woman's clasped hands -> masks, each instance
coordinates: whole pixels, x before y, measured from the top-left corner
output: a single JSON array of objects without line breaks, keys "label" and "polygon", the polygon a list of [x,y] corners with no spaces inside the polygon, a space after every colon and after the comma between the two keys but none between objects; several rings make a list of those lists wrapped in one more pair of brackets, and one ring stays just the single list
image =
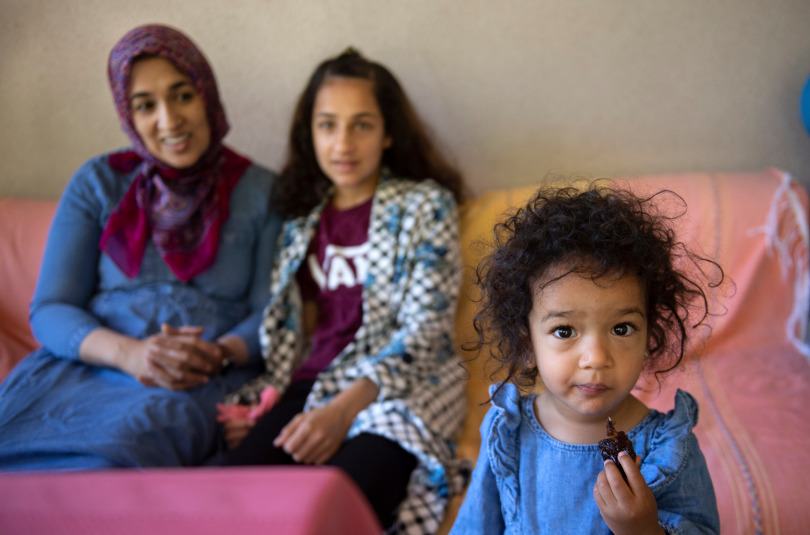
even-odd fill
[{"label": "woman's clasped hands", "polygon": [[131,374],[146,386],[158,386],[174,390],[186,390],[207,383],[210,376],[220,373],[227,361],[226,349],[220,344],[202,339],[203,328],[195,326],[173,327],[163,323],[160,332],[148,337],[140,342],[138,352],[132,363]]}]

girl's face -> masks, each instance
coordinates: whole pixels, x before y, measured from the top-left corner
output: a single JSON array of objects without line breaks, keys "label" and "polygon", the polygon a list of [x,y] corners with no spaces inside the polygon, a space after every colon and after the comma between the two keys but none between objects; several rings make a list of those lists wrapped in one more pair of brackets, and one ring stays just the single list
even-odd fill
[{"label": "girl's face", "polygon": [[327,78],[316,94],[312,117],[313,142],[319,167],[335,186],[335,195],[333,202],[337,208],[347,208],[363,203],[373,196],[380,177],[383,150],[392,144],[390,138],[386,135],[384,121],[370,81],[357,78]]},{"label": "girl's face", "polygon": [[[581,274],[571,273],[549,284],[542,291],[534,290],[533,307],[528,319],[531,343],[538,372],[553,402],[552,406],[568,419],[604,422],[604,416],[620,410],[637,381],[643,368],[647,346],[647,322],[644,291],[640,280],[635,275],[626,275],[620,278],[607,276],[594,280]],[[554,278],[554,271],[545,281]],[[557,275],[565,272],[557,269]]]},{"label": "girl's face", "polygon": [[190,79],[175,68],[171,62],[159,57],[153,57],[134,62],[131,70],[129,99],[133,125],[148,152],[163,163],[179,170],[194,165],[207,150],[211,140],[211,131],[206,114],[205,103]]}]

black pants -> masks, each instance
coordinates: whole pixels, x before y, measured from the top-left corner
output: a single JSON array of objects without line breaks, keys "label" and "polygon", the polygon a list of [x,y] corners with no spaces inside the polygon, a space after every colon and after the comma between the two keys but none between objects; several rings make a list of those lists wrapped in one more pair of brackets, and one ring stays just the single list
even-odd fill
[{"label": "black pants", "polygon": [[[344,470],[355,482],[367,498],[384,528],[393,524],[397,507],[406,496],[409,478],[417,463],[416,458],[395,442],[376,434],[362,433],[344,443],[326,465],[338,467]],[[297,464],[283,449],[274,446],[273,441],[292,418],[303,410],[306,398],[312,387],[312,381],[301,381],[292,384],[273,409],[261,418],[250,432],[230,454],[225,463],[229,465],[286,465]]]}]

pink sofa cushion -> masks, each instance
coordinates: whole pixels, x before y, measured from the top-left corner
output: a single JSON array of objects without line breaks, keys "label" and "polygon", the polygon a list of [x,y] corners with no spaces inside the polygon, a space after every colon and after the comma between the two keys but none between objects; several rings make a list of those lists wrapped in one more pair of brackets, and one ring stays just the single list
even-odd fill
[{"label": "pink sofa cushion", "polygon": [[2,299],[0,299],[0,382],[17,362],[39,345],[31,333],[27,312],[34,290],[44,247],[51,221],[58,201],[8,198],[0,198],[0,281],[3,281]]},{"label": "pink sofa cushion", "polygon": [[328,467],[265,467],[261,468],[216,468],[151,470],[147,471],[120,470],[51,474],[0,475],[0,530],[5,535],[73,534],[102,535],[117,533],[160,535],[219,535],[233,533],[252,535],[266,534],[283,535],[380,535],[382,529],[360,490],[341,470]]}]

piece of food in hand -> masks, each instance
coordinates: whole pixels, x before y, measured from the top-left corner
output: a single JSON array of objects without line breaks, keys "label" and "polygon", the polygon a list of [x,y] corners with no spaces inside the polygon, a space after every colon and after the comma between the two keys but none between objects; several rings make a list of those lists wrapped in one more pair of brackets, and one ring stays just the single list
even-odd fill
[{"label": "piece of food in hand", "polygon": [[617,431],[614,426],[611,418],[609,416],[606,427],[607,438],[601,440],[598,445],[603,460],[612,460],[616,465],[625,481],[627,481],[627,477],[619,461],[618,456],[621,451],[625,451],[630,455],[631,459],[635,460],[636,454],[631,442],[624,431]]}]

